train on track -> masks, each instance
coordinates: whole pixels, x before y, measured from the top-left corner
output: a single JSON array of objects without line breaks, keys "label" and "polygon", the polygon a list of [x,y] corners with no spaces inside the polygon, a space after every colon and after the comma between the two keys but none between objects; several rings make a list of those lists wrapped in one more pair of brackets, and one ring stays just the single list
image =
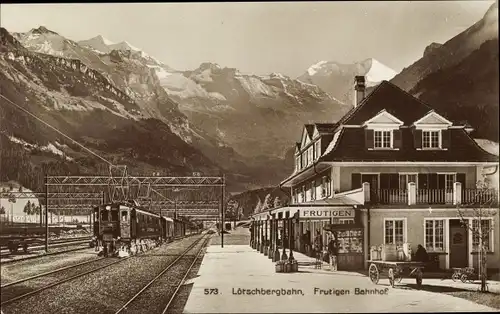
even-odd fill
[{"label": "train on track", "polygon": [[103,247],[101,253],[105,256],[129,256],[146,250],[156,246],[165,241],[172,241],[173,239],[183,237],[191,233],[198,232],[199,230],[188,229],[185,221],[162,216],[138,206],[138,202],[133,201],[117,202],[105,204],[94,207],[92,217],[94,224],[94,240],[99,247]]}]

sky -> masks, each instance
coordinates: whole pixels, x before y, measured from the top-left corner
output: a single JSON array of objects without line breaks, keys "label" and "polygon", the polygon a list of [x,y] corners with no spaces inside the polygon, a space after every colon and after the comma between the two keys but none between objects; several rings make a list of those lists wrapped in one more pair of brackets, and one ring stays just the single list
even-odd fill
[{"label": "sky", "polygon": [[342,63],[351,63],[370,58],[375,58],[398,72],[420,58],[426,46],[433,42],[443,43],[480,20],[493,1],[428,1],[299,2],[257,2],[165,3],[129,3],[125,4],[107,3],[85,4],[1,4],[0,9],[0,25],[11,32],[25,32],[42,25],[74,41],[87,39],[100,35],[114,42],[127,41],[177,70],[193,70],[203,62],[213,62],[225,67],[234,67],[245,73],[262,75],[278,72],[295,78],[306,71],[308,67],[320,61],[334,61]]}]

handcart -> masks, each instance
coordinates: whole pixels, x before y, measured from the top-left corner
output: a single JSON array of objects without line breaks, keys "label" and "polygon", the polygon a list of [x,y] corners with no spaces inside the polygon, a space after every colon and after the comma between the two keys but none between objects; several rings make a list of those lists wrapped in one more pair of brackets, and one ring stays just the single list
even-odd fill
[{"label": "handcart", "polygon": [[368,260],[368,263],[370,263],[369,270],[369,277],[371,281],[375,284],[377,284],[380,278],[380,274],[386,270],[391,287],[394,287],[395,282],[400,282],[404,276],[410,277],[415,276],[416,280],[417,288],[420,289],[422,284],[423,270],[425,264],[424,262],[408,261],[392,261],[372,260]]}]

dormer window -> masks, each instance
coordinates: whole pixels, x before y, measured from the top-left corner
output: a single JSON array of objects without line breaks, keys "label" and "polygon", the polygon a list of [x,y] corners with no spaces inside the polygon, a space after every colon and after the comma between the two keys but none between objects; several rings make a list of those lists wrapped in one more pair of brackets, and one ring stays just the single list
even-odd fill
[{"label": "dormer window", "polygon": [[375,130],[374,133],[374,148],[392,148],[392,131],[381,131]]},{"label": "dormer window", "polygon": [[307,149],[307,161],[308,159],[307,165],[309,165],[313,163],[314,159],[313,150],[313,146],[312,146]]},{"label": "dormer window", "polygon": [[438,131],[429,131],[423,130],[422,133],[422,148],[427,149],[439,148],[442,146],[440,145],[441,139],[441,131],[437,130]]},{"label": "dormer window", "polygon": [[365,128],[365,145],[370,150],[376,149],[399,150],[401,146],[401,132],[400,127],[405,123],[384,109],[372,118],[366,121],[363,125]]}]

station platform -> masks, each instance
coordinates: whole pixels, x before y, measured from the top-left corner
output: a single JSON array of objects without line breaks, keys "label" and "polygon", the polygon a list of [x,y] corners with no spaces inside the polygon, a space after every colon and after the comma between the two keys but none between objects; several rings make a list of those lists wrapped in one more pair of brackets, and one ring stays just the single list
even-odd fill
[{"label": "station platform", "polygon": [[416,279],[404,279],[398,286],[391,288],[388,281],[382,278],[378,285],[374,285],[367,277],[359,273],[338,271],[332,272],[325,262],[322,269],[317,269],[312,265],[307,265],[315,260],[300,253],[294,253],[294,257],[299,261],[299,273],[275,273],[275,264],[266,256],[247,245],[217,245],[208,246],[197,277],[188,282],[194,285],[184,309],[184,313],[264,313],[359,312],[379,312],[476,311],[496,311],[495,309],[463,299],[444,294],[412,289],[404,285],[406,280],[411,285]]}]

